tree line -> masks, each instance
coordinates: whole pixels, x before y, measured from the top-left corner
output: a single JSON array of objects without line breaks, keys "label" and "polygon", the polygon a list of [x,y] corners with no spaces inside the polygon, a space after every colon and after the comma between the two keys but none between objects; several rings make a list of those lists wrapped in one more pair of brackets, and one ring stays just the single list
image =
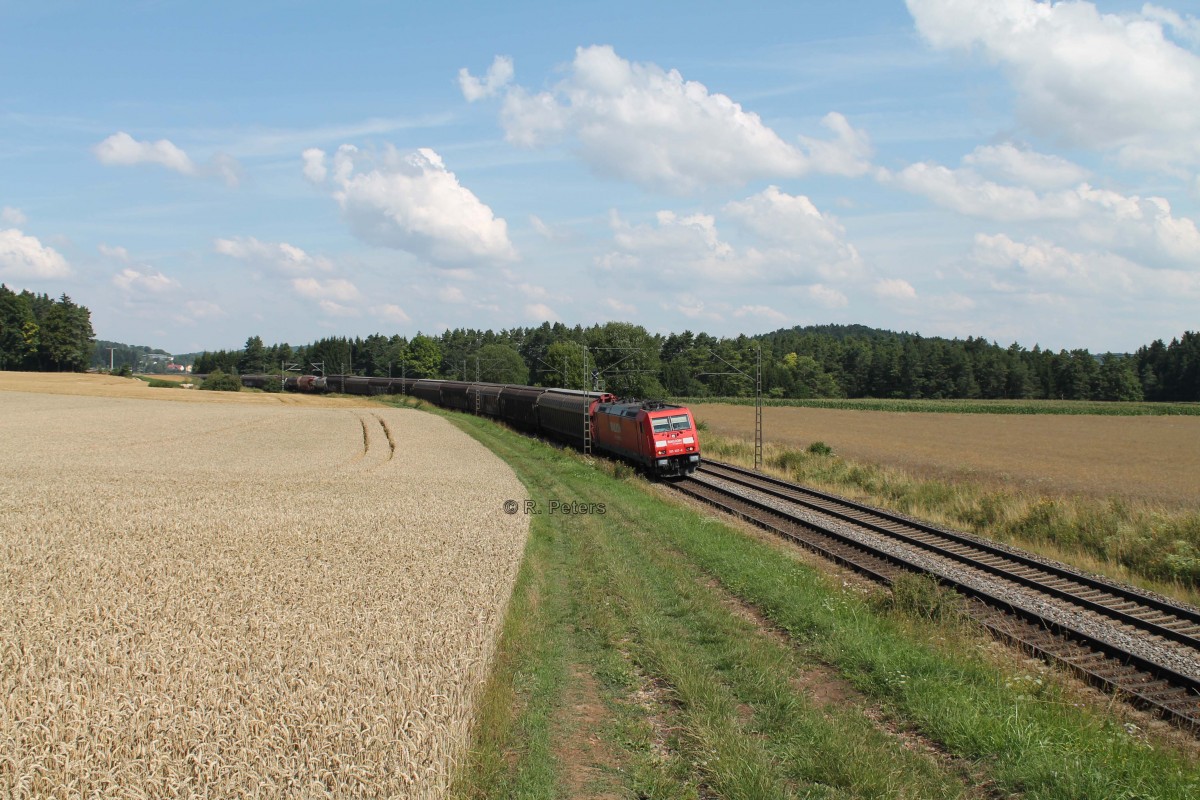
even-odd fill
[{"label": "tree line", "polygon": [[166,372],[166,364],[171,362],[187,364],[186,360],[176,360],[164,350],[147,346],[126,344],[98,339],[89,366],[94,369],[118,372],[123,371],[161,374]]},{"label": "tree line", "polygon": [[95,342],[89,309],[75,303],[65,294],[56,300],[45,294],[36,294],[25,290],[17,293],[0,283],[0,369],[34,371],[84,371],[91,363]]},{"label": "tree line", "polygon": [[760,373],[764,396],[781,398],[1023,399],[1200,401],[1200,333],[1187,332],[1168,343],[1158,340],[1132,354],[1093,354],[1085,349],[1051,351],[1014,344],[1005,347],[982,338],[949,339],[880,330],[858,325],[799,326],[753,337],[718,338],[705,333],[652,334],[641,326],[618,321],[585,327],[550,323],[497,331],[459,328],[432,336],[419,334],[411,338],[376,334],[362,338],[329,337],[307,345],[265,344],[259,336],[249,337],[244,348],[203,353],[195,357],[195,372],[278,372],[289,369],[310,373],[419,377],[603,389],[627,396],[752,396]]}]

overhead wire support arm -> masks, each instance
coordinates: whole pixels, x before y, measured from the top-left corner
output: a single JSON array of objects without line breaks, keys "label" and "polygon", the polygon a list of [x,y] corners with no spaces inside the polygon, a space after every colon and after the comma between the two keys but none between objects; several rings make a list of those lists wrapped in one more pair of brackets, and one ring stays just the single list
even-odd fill
[{"label": "overhead wire support arm", "polygon": [[[761,472],[763,464],[763,420],[762,387],[761,344],[757,345],[756,366],[756,371],[753,377],[755,388],[755,427],[754,458],[755,470]],[[707,372],[697,373],[695,377],[725,375],[729,376],[738,375],[750,380],[752,376],[732,364],[710,349],[709,354],[730,368],[733,372]]]},{"label": "overhead wire support arm", "polygon": [[[591,411],[591,391],[585,391],[584,424],[584,452],[585,456],[592,456],[592,431],[590,409]],[[585,346],[584,351],[584,368],[585,388],[592,382],[588,380],[590,374],[590,364],[589,353]]]}]

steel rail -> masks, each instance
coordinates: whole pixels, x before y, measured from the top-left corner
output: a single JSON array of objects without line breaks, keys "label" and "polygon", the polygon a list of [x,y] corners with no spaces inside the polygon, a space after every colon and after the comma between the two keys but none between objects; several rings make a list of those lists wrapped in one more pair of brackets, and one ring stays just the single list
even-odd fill
[{"label": "steel rail", "polygon": [[[1200,613],[1095,577],[1085,575],[947,530],[768,476],[763,476],[738,467],[717,462],[705,462],[701,471],[865,528],[879,534],[1072,603],[1149,633],[1200,650]],[[950,549],[934,541],[927,541],[855,514],[859,514],[935,537],[1058,580],[1073,583],[1086,589],[1108,595],[1118,604],[1133,603],[1152,613],[1165,614],[1185,625],[1186,629],[1164,625],[1165,620],[1151,620],[1114,605],[1083,596],[1077,591],[1048,584],[1045,579],[1016,572],[1009,566],[984,561],[970,554]]]},{"label": "steel rail", "polygon": [[[1134,703],[1157,713],[1179,725],[1200,731],[1200,680],[1148,659],[1067,624],[1048,619],[1037,611],[946,576],[936,575],[937,581],[1022,622],[1025,630],[1014,631],[1011,626],[989,619],[980,620],[991,632],[1045,659],[1061,662],[1093,684],[1126,696]],[[892,583],[897,570],[925,573],[929,570],[895,553],[886,552],[836,530],[796,516],[735,491],[695,477],[668,485],[673,489],[793,541],[886,584]],[[1051,642],[1038,641],[1038,634],[1055,633]],[[805,532],[790,531],[774,519]],[[1100,658],[1100,665],[1088,663]],[[850,548],[850,555],[841,548]]]}]

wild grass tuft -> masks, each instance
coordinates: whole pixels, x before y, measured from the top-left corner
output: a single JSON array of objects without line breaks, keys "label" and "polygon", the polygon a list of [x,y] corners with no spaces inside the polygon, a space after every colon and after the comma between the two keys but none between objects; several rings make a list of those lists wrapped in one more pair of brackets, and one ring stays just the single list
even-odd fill
[{"label": "wild grass tuft", "polygon": [[900,612],[918,619],[927,620],[950,621],[961,619],[963,615],[962,596],[950,589],[941,585],[935,576],[930,574],[901,574],[893,581],[891,595],[883,595],[880,604],[883,608]]}]

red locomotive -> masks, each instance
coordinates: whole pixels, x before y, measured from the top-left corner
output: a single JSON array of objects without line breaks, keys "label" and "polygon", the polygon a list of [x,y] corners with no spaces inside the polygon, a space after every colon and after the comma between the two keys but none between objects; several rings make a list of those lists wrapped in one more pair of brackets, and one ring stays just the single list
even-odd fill
[{"label": "red locomotive", "polygon": [[[553,437],[582,449],[590,439],[593,449],[635,462],[653,476],[676,477],[692,474],[700,464],[700,446],[694,421],[688,408],[654,401],[620,400],[608,393],[515,385],[404,378],[373,378],[337,375],[328,377],[290,376],[283,382],[286,389],[296,391],[339,391],[352,394],[407,394],[444,407],[498,418],[520,429]],[[244,385],[260,387],[269,375],[242,375]]]},{"label": "red locomotive", "polygon": [[675,477],[687,475],[695,471],[700,462],[700,451],[697,433],[690,411],[685,407],[656,402],[613,401],[597,403],[592,419],[595,446],[642,465],[651,473],[665,477]]}]

